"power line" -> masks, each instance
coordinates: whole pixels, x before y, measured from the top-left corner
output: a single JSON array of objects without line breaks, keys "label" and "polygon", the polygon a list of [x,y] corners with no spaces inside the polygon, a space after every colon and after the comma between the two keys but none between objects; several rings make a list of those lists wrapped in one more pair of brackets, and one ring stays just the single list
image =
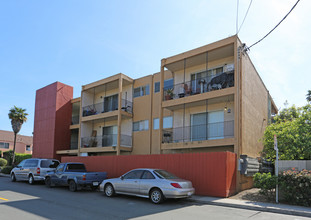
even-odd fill
[{"label": "power line", "polygon": [[297,0],[297,2],[295,4],[291,9],[279,23],[267,34],[262,38],[255,43],[251,45],[251,46],[244,49],[244,50],[248,50],[252,47],[260,42],[265,38],[279,26],[286,18],[292,11],[296,6],[300,0]]},{"label": "power line", "polygon": [[238,34],[242,26],[243,25],[246,18],[249,10],[251,6],[253,0],[251,0],[248,8],[243,20],[241,25],[237,32],[237,34]]},{"label": "power line", "polygon": [[236,22],[236,35],[238,32],[238,14],[239,4],[239,0],[237,0],[237,9]]}]

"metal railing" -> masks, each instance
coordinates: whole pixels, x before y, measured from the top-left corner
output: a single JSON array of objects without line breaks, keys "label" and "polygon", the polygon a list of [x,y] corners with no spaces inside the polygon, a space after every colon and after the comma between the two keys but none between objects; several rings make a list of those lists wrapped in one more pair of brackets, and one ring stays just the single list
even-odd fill
[{"label": "metal railing", "polygon": [[80,124],[79,123],[79,115],[75,116],[72,116],[71,126],[72,125]]},{"label": "metal railing", "polygon": [[[83,112],[82,115],[83,117],[87,116],[94,115],[102,113],[109,112],[113,111],[118,110],[118,106],[117,102],[115,105],[105,105],[105,102],[101,102],[99,103],[98,103],[82,107]],[[121,110],[132,114],[133,105],[131,101],[123,99],[121,101]]]},{"label": "metal railing", "polygon": [[218,139],[229,138],[234,137],[234,120],[230,121],[229,121],[214,123],[210,123],[198,125],[191,126],[179,127],[168,129],[163,129],[163,140],[162,138],[163,143],[170,143],[187,142],[207,140]]},{"label": "metal railing", "polygon": [[199,94],[215,90],[218,90],[234,86],[234,70],[231,71],[219,73],[215,75],[210,75],[206,77],[199,78],[195,80],[185,82],[177,84],[174,85],[173,88],[163,88],[164,95],[163,98],[165,100],[175,99],[182,98],[188,96]]},{"label": "metal railing", "polygon": [[[81,138],[81,148],[98,147],[106,147],[117,146],[117,134],[110,134],[101,136],[93,137],[85,137]],[[121,134],[121,146],[130,147],[132,146],[132,136],[126,135]]]}]

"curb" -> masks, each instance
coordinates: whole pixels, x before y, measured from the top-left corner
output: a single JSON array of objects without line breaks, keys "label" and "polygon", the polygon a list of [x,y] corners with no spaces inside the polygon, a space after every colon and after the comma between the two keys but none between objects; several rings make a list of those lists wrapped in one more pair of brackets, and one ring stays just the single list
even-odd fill
[{"label": "curb", "polygon": [[11,177],[9,176],[11,175],[7,174],[0,173],[0,177]]},{"label": "curb", "polygon": [[[283,208],[278,208],[270,207],[263,205],[262,205],[259,203],[253,203],[253,205],[242,204],[230,203],[215,201],[209,201],[202,199],[189,198],[190,201],[196,202],[202,204],[207,204],[219,206],[235,208],[245,209],[257,211],[268,212],[282,214],[298,216],[307,217],[311,217],[311,210],[310,208],[310,212],[304,211],[294,210],[290,210]],[[267,205],[269,204],[271,203],[267,203]],[[247,201],[250,202],[252,201]]]}]

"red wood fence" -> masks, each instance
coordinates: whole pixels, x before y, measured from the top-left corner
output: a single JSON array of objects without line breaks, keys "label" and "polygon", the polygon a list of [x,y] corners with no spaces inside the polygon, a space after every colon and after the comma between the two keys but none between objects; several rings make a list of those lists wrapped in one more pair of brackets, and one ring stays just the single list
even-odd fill
[{"label": "red wood fence", "polygon": [[167,170],[182,178],[192,181],[194,187],[197,195],[203,195],[221,197],[227,197],[235,193],[236,185],[236,154],[229,152],[213,152],[209,153],[172,154],[150,155],[131,155],[109,156],[68,157],[62,157],[62,162],[80,162],[84,163],[89,171],[106,171],[109,178],[119,177],[126,172],[132,169],[139,168],[158,168]]}]

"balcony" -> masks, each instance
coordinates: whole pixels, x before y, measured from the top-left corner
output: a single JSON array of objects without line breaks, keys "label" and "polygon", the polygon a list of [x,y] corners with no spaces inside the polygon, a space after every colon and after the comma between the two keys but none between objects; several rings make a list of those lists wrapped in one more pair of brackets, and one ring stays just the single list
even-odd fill
[{"label": "balcony", "polygon": [[[117,134],[108,134],[110,135],[106,135],[94,137],[83,137],[81,140],[81,148],[85,148],[104,147],[113,147],[117,146]],[[120,145],[124,147],[132,147],[132,136],[121,134],[121,143]]]},{"label": "balcony", "polygon": [[166,100],[177,99],[185,97],[204,93],[212,91],[219,90],[226,88],[233,87],[234,85],[234,70],[226,72],[219,73],[215,75],[208,75],[207,77],[203,77],[195,79],[194,80],[176,84],[172,87],[168,88],[163,88],[164,95],[163,98],[164,102]]},{"label": "balcony", "polygon": [[227,121],[214,123],[210,123],[198,125],[182,127],[178,127],[169,129],[163,129],[163,143],[181,143],[197,141],[211,140],[218,139],[233,138],[234,136],[234,120],[230,121]]},{"label": "balcony", "polygon": [[[82,108],[83,110],[83,117],[100,114],[103,113],[110,112],[118,110],[118,103],[111,103],[102,102],[98,103],[86,106]],[[128,113],[132,114],[132,109],[133,105],[132,102],[124,99],[122,99],[121,102],[121,110]]]},{"label": "balcony", "polygon": [[75,115],[77,116],[72,116],[71,125],[75,125],[79,124],[79,115]]},{"label": "balcony", "polygon": [[73,150],[78,149],[78,141],[77,140],[75,141],[71,141],[70,146],[70,150]]}]

